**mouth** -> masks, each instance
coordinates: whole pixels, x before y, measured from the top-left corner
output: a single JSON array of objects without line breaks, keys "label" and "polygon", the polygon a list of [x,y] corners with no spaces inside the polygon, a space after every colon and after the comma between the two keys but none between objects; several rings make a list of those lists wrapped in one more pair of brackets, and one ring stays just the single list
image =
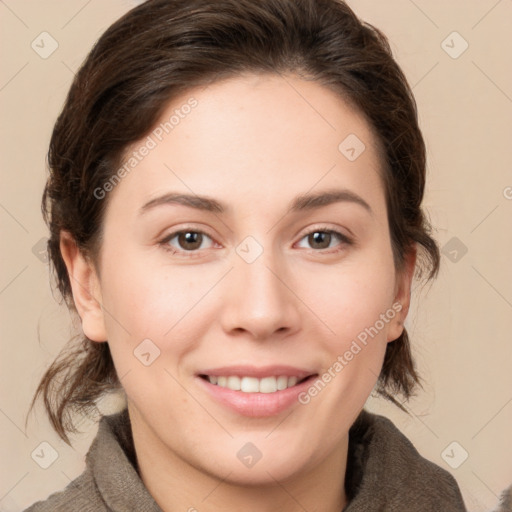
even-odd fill
[{"label": "mouth", "polygon": [[197,381],[201,387],[213,401],[242,416],[259,417],[274,416],[298,404],[298,395],[309,387],[318,374],[314,372],[286,366],[276,366],[261,368],[242,366],[212,369],[196,374]]},{"label": "mouth", "polygon": [[283,375],[275,376],[270,376],[259,378],[247,376],[229,375],[207,375],[201,374],[199,377],[209,382],[210,384],[236,391],[240,391],[244,393],[274,393],[278,391],[282,391],[300,384],[316,374],[300,378],[297,376],[287,376]]}]

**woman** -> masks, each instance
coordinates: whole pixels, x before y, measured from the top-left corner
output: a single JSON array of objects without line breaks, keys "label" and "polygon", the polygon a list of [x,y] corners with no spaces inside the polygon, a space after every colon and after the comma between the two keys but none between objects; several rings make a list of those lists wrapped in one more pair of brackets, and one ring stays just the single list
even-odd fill
[{"label": "woman", "polygon": [[109,391],[122,389],[128,405],[120,414],[104,416],[87,456],[87,470],[64,490],[30,507],[28,511],[103,510],[239,510],[278,511],[465,510],[458,486],[449,473],[423,458],[391,422],[362,408],[373,389],[399,406],[419,383],[404,326],[414,273],[435,277],[440,257],[421,208],[425,182],[425,150],[412,94],[380,31],[359,21],[347,5],[337,0],[150,0],[128,13],[104,33],[77,74],[53,133],[49,155],[50,175],[42,203],[51,234],[48,247],[60,291],[82,320],[83,343],[69,347],[45,374],[33,400],[42,394],[51,422],[64,441],[73,430],[72,413],[94,411],[96,401]]}]

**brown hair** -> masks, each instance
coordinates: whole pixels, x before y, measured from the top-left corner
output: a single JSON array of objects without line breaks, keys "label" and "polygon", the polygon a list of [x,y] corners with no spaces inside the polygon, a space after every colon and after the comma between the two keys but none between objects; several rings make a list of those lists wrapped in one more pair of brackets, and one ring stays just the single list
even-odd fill
[{"label": "brown hair", "polygon": [[[50,231],[48,250],[58,288],[69,308],[75,311],[68,274],[59,247],[61,230],[69,231],[82,252],[93,260],[99,245],[103,218],[109,197],[99,200],[93,192],[106,183],[120,166],[124,150],[151,130],[170,100],[189,89],[248,72],[281,74],[289,71],[331,88],[357,108],[367,119],[381,147],[389,225],[396,269],[402,269],[405,254],[418,243],[423,249],[423,258],[417,267],[433,279],[439,268],[439,252],[421,208],[425,184],[425,146],[418,124],[415,100],[403,74],[393,57],[386,37],[377,29],[359,20],[342,0],[149,0],[129,12],[110,27],[97,42],[76,75],[53,131],[48,156],[50,175],[43,194],[42,212]],[[70,341],[45,373],[35,393],[30,409],[39,395],[43,396],[49,419],[60,437],[69,444],[67,432],[76,432],[72,413],[89,413],[95,409],[95,401],[107,391],[121,388],[107,343],[95,343],[81,335],[78,342]],[[398,339],[388,345],[376,392],[402,407],[394,396],[401,393],[408,400],[419,380],[412,358],[406,330]]]}]

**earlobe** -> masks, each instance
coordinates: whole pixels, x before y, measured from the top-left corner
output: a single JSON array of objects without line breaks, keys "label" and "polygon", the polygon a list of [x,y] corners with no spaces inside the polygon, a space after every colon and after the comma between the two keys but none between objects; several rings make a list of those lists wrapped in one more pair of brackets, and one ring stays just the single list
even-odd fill
[{"label": "earlobe", "polygon": [[393,307],[397,313],[392,321],[388,330],[388,336],[387,341],[391,342],[397,339],[402,333],[404,328],[404,324],[409,310],[411,297],[411,288],[414,275],[417,253],[416,245],[410,247],[405,257],[403,268],[397,277]]},{"label": "earlobe", "polygon": [[81,320],[84,333],[90,340],[100,342],[106,341],[107,339],[103,312],[101,304],[101,291],[99,279],[96,271],[92,263],[79,249],[70,233],[62,231],[60,237],[60,250],[67,269],[73,296],[74,303]]}]

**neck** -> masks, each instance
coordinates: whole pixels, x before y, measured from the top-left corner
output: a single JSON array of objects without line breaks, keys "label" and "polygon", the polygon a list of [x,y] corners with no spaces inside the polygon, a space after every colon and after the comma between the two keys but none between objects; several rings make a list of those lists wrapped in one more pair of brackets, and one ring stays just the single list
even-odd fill
[{"label": "neck", "polygon": [[231,471],[222,478],[195,467],[172,451],[159,440],[136,412],[130,410],[130,418],[139,474],[146,487],[163,512],[179,510],[191,512],[212,512],[228,510],[257,510],[263,512],[302,512],[306,510],[315,510],[319,512],[341,512],[347,503],[344,485],[348,447],[348,434],[342,439],[337,447],[317,466],[303,469],[283,480],[278,481],[268,472],[269,477],[266,482],[255,485],[237,482]]}]

